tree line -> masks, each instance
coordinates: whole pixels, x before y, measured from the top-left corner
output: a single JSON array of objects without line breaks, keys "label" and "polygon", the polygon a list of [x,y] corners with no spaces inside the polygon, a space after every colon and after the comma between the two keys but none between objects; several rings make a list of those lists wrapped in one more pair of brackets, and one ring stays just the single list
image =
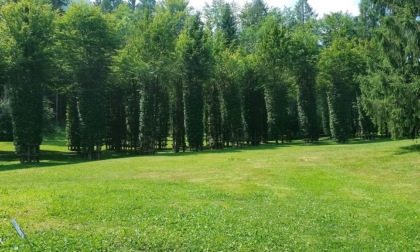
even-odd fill
[{"label": "tree line", "polygon": [[254,145],[270,141],[288,141],[299,138],[309,142],[316,142],[321,135],[330,136],[338,142],[345,143],[352,137],[382,134],[397,137],[417,137],[420,126],[420,7],[415,1],[361,0],[360,5],[360,16],[340,12],[318,17],[306,0],[299,0],[293,8],[268,8],[263,0],[253,0],[240,8],[233,2],[214,0],[200,12],[189,7],[187,0],[145,0],[124,2],[120,0],[97,0],[93,4],[77,3],[67,6],[65,1],[20,0],[14,1],[0,0],[0,140],[13,140],[17,152],[25,150],[29,144],[41,145],[44,131],[57,122],[61,105],[65,104],[65,120],[69,149],[83,153],[90,159],[95,158],[103,145],[112,150],[130,149],[133,153],[146,153],[166,146],[168,137],[172,139],[172,148],[176,152],[189,148],[199,151],[205,142],[213,148],[220,148],[241,141]]}]

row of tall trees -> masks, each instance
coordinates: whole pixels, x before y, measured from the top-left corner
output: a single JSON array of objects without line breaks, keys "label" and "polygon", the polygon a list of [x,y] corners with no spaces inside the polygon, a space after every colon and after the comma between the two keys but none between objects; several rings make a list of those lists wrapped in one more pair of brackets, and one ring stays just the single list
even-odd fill
[{"label": "row of tall trees", "polygon": [[345,13],[331,13],[319,19],[306,0],[299,0],[293,8],[270,8],[261,0],[253,0],[240,9],[235,3],[216,0],[206,5],[202,13],[189,8],[186,0],[125,2],[112,0],[75,4],[60,11],[62,2],[52,4],[38,0],[20,0],[0,2],[0,138],[12,137],[18,152],[25,149],[28,144],[41,144],[43,128],[50,122],[45,114],[52,102],[58,109],[57,93],[66,98],[66,129],[70,148],[85,154],[88,159],[97,158],[102,144],[113,150],[129,149],[138,153],[147,153],[166,146],[168,137],[172,138],[175,153],[188,147],[196,150],[202,149],[204,141],[216,149],[242,140],[254,145],[272,140],[277,142],[299,137],[314,143],[322,134],[332,136],[337,142],[344,142],[358,134],[390,134],[395,137],[418,135],[420,120],[420,9],[414,0],[401,2],[397,1],[361,0],[359,17],[355,17]]}]

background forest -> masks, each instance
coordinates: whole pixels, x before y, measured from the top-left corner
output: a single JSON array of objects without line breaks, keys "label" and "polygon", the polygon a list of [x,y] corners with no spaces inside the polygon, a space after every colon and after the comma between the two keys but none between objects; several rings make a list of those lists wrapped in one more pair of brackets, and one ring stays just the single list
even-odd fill
[{"label": "background forest", "polygon": [[394,137],[417,137],[420,126],[420,7],[416,0],[360,0],[360,15],[356,17],[345,13],[333,13],[319,18],[305,0],[299,0],[293,8],[270,8],[261,0],[253,0],[242,8],[223,0],[215,0],[201,12],[191,9],[186,0],[142,1],[100,0],[92,4],[80,3],[70,4],[60,1],[21,0],[17,1],[0,0],[0,140],[13,141],[17,152],[27,149],[28,145],[41,145],[43,134],[58,125],[65,125],[69,148],[83,153],[90,159],[94,159],[103,145],[112,150],[129,149],[133,152],[142,154],[167,146],[167,140],[171,138],[173,151],[178,152],[188,147],[198,151],[205,144],[218,148],[241,141],[254,145],[270,141],[289,141],[296,138],[315,143],[321,135],[330,136],[342,144],[355,136],[368,137],[379,134]]}]

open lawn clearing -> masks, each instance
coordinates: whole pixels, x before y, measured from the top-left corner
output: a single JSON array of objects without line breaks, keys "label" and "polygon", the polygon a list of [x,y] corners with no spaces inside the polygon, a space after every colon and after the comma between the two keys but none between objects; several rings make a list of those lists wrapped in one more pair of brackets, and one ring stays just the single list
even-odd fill
[{"label": "open lawn clearing", "polygon": [[12,228],[11,219],[16,219],[38,251],[56,250],[61,251],[97,250],[126,251],[170,251],[234,250],[245,251],[328,250],[361,251],[420,251],[420,151],[415,142],[408,140],[398,141],[376,140],[372,141],[356,141],[342,146],[325,140],[316,145],[297,143],[278,145],[271,144],[250,148],[175,154],[165,152],[150,156],[131,157],[120,154],[104,153],[105,159],[113,155],[119,158],[90,162],[85,162],[75,155],[66,152],[66,147],[63,141],[47,141],[42,147],[41,164],[19,165],[11,153],[12,143],[0,143],[0,250],[30,249]]}]

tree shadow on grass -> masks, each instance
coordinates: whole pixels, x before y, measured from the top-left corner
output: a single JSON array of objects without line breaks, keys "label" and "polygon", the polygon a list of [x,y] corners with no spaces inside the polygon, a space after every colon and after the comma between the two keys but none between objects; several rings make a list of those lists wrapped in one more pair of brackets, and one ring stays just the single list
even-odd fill
[{"label": "tree shadow on grass", "polygon": [[249,151],[260,151],[278,149],[288,147],[301,145],[299,142],[288,142],[286,143],[281,143],[277,144],[273,143],[267,143],[254,146],[245,145],[245,146],[239,148],[231,146],[220,149],[212,149],[208,147],[204,147],[203,150],[195,151],[187,149],[185,152],[180,151],[179,153],[175,153],[170,149],[166,149],[157,153],[158,156],[168,156],[173,157],[193,155],[219,154],[234,153],[239,153]]},{"label": "tree shadow on grass", "polygon": [[19,157],[14,152],[8,151],[0,151],[0,172],[4,171],[22,169],[27,169],[42,168],[75,164],[89,162],[93,162],[106,160],[111,159],[126,158],[136,156],[125,152],[118,152],[107,150],[102,151],[101,159],[97,160],[93,160],[89,161],[84,158],[78,152],[63,151],[41,150],[39,156],[40,162],[26,163],[23,164],[19,163]]},{"label": "tree shadow on grass", "polygon": [[395,141],[390,138],[386,137],[382,137],[384,138],[365,139],[362,139],[358,138],[350,139],[350,141],[346,144],[355,145],[370,144],[379,143]]},{"label": "tree shadow on grass", "polygon": [[[12,151],[8,151],[0,150],[0,172],[11,170],[41,168],[68,165],[86,162],[94,162],[98,160],[88,161],[79,154],[75,152],[55,150],[41,150],[39,163],[31,163],[19,164],[19,157]],[[338,145],[332,139],[323,139],[315,143],[306,143],[301,140],[295,140],[291,142],[280,143],[276,144],[272,142],[255,146],[243,146],[242,148],[228,147],[221,149],[214,149],[206,148],[202,151],[193,151],[187,150],[186,152],[174,153],[169,149],[159,150],[157,154],[147,155],[150,157],[155,155],[160,156],[177,157],[195,155],[221,154],[232,153],[238,153],[250,151],[259,151],[280,149],[288,147],[301,146],[316,147],[332,145]],[[144,157],[139,155],[129,153],[125,151],[118,151],[104,150],[99,161],[102,160],[137,157]],[[378,138],[372,140],[352,139],[347,145],[371,144],[392,141],[388,138]],[[400,151],[396,154],[406,154],[412,152],[419,152],[419,145],[416,144],[408,147],[402,147]],[[63,141],[48,141],[48,145],[59,147],[63,147]]]},{"label": "tree shadow on grass", "polygon": [[397,150],[396,155],[402,155],[406,154],[415,153],[420,154],[420,144],[415,143],[415,144],[410,145],[408,146],[400,147],[398,151]]},{"label": "tree shadow on grass", "polygon": [[0,151],[0,161],[14,161],[16,156],[14,153],[15,152],[7,151]]},{"label": "tree shadow on grass", "polygon": [[194,151],[188,150],[185,152],[173,153],[169,148],[163,151],[158,153],[159,156],[170,156],[177,157],[175,156],[195,155],[214,154],[237,153],[249,151],[261,151],[268,150],[281,149],[287,147],[296,147],[300,146],[311,147],[315,148],[323,146],[344,145],[352,145],[373,144],[392,141],[390,138],[376,138],[371,140],[357,139],[352,139],[347,143],[341,144],[336,142],[330,138],[324,138],[317,142],[306,142],[300,139],[289,142],[279,143],[277,144],[273,142],[261,144],[262,145],[252,146],[246,145],[241,148],[232,147],[225,147],[221,149],[211,149],[207,147],[202,151]]},{"label": "tree shadow on grass", "polygon": [[19,157],[13,152],[6,152],[0,153],[0,158],[3,162],[0,165],[0,172],[4,171],[21,169],[25,169],[42,168],[62,165],[66,165],[79,163],[85,161],[76,153],[65,152],[53,151],[41,151],[39,155],[40,162],[25,163],[23,164],[19,163]]},{"label": "tree shadow on grass", "polygon": [[58,166],[69,165],[81,163],[101,161],[111,159],[127,158],[139,156],[125,151],[121,151],[103,150],[101,153],[101,158],[98,160],[93,160],[89,161],[82,157],[82,155],[76,152],[68,151],[66,142],[62,140],[50,140],[45,142],[41,146],[41,150],[39,154],[40,162],[27,163],[21,164],[19,161],[19,157],[14,151],[10,150],[0,150],[0,172],[9,170],[28,169],[42,168]]}]

